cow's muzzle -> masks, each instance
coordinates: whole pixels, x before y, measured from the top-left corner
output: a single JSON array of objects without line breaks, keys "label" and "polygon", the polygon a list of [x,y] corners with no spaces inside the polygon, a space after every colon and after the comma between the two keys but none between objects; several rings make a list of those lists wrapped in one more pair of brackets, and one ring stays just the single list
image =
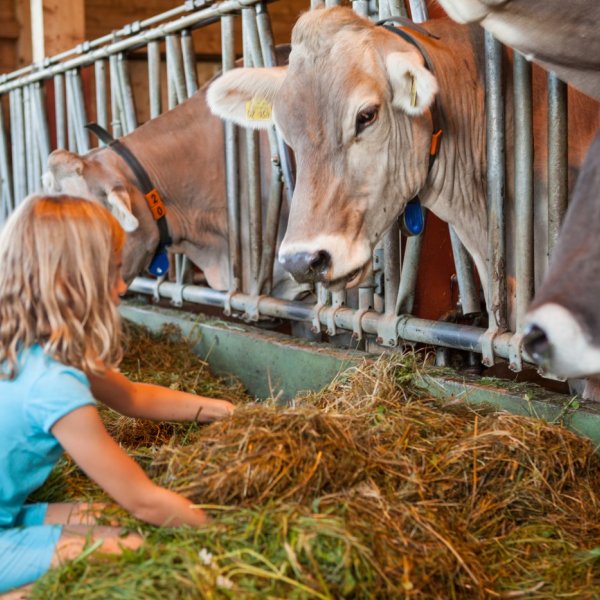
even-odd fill
[{"label": "cow's muzzle", "polygon": [[294,278],[298,283],[306,283],[325,280],[332,263],[331,255],[326,250],[320,250],[312,253],[308,252],[299,252],[281,257],[280,261],[283,266]]},{"label": "cow's muzzle", "polygon": [[525,328],[523,340],[523,347],[525,351],[534,363],[543,367],[550,361],[551,355],[551,344],[545,331],[537,325],[531,324]]}]

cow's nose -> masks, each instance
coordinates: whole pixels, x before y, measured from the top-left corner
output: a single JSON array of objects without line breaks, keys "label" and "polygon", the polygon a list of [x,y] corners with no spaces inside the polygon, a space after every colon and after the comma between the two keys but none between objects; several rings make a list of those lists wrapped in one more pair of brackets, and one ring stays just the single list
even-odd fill
[{"label": "cow's nose", "polygon": [[331,266],[331,255],[326,251],[320,250],[312,253],[308,252],[299,252],[289,255],[285,255],[281,258],[281,262],[285,269],[292,274],[295,280],[301,283],[314,281],[322,279]]},{"label": "cow's nose", "polygon": [[523,346],[525,350],[534,362],[539,365],[542,365],[550,359],[550,342],[544,330],[540,327],[536,325],[529,325],[525,330],[523,340]]}]

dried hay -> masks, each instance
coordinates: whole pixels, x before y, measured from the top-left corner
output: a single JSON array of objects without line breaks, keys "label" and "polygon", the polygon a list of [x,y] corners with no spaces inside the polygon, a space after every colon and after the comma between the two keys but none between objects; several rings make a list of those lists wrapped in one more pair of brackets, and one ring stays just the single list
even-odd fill
[{"label": "dried hay", "polygon": [[[273,403],[240,405],[231,418],[190,432],[183,447],[179,434],[153,449],[149,470],[158,482],[183,493],[199,504],[210,505],[215,522],[204,531],[148,529],[148,542],[142,550],[123,557],[90,557],[90,561],[48,574],[35,588],[35,597],[63,589],[57,597],[96,599],[124,597],[181,598],[585,598],[600,598],[600,459],[590,442],[556,425],[485,409],[474,410],[451,398],[443,401],[427,398],[411,386],[414,356],[384,358],[346,373],[323,392],[297,398],[293,407],[278,407]],[[122,428],[117,431],[126,447],[128,442]],[[132,447],[139,448],[137,434],[132,437]]]}]

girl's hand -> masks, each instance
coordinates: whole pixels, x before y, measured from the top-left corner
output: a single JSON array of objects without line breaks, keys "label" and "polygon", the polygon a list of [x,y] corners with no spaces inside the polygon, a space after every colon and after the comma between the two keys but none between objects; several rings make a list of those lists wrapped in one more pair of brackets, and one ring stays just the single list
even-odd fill
[{"label": "girl's hand", "polygon": [[230,401],[208,398],[202,398],[201,406],[196,420],[199,422],[210,422],[230,416],[236,408]]}]

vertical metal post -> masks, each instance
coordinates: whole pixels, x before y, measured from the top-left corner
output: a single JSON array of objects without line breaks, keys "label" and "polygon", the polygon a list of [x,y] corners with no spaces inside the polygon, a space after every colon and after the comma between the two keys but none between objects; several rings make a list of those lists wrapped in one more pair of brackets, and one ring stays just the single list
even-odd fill
[{"label": "vertical metal post", "polygon": [[195,51],[193,43],[193,39],[188,30],[183,30],[181,34],[181,46],[183,61],[183,65],[186,87],[187,97],[191,96],[197,91],[198,87],[196,69],[196,60]]},{"label": "vertical metal post", "polygon": [[568,130],[567,107],[567,86],[552,73],[548,73],[548,80],[548,255],[550,256],[557,240],[567,206],[568,190],[568,184],[567,177],[568,173],[567,138]]},{"label": "vertical metal post", "polygon": [[412,20],[417,23],[425,22],[428,18],[428,12],[426,2],[423,0],[409,0],[410,7],[411,11]]},{"label": "vertical metal post", "polygon": [[[259,160],[260,162],[258,132],[247,128],[245,132],[248,184],[249,234],[250,282],[250,294],[259,294],[258,284],[258,278],[261,260],[262,215]],[[242,17],[244,48],[244,65],[248,67],[255,66],[254,60],[259,58],[258,33],[256,27],[254,7],[242,8]]]},{"label": "vertical metal post", "polygon": [[5,127],[4,112],[2,104],[3,99],[0,95],[0,168],[1,190],[1,209],[0,216],[3,222],[6,217],[14,210],[14,200],[12,190],[12,179],[9,166],[8,150]]},{"label": "vertical metal post", "polygon": [[148,78],[150,118],[153,119],[160,115],[161,111],[161,98],[160,75],[161,60],[160,55],[160,43],[157,41],[151,41],[148,45]]},{"label": "vertical metal post", "polygon": [[353,0],[352,5],[354,11],[361,16],[365,17],[369,17],[369,4],[368,0]]},{"label": "vertical metal post", "polygon": [[[226,177],[226,187],[228,214],[229,247],[230,269],[230,290],[238,290],[241,285],[241,252],[240,229],[239,187],[238,172],[239,168],[238,153],[238,128],[230,122],[224,122],[224,130]],[[221,29],[223,70],[225,72],[234,67],[235,59],[234,16],[229,14],[221,16]]]},{"label": "vertical metal post", "polygon": [[187,97],[187,93],[185,77],[183,71],[181,52],[181,46],[178,42],[178,36],[174,34],[166,36],[167,68],[167,75],[169,83],[169,109],[184,101]]},{"label": "vertical metal post", "polygon": [[54,78],[55,110],[56,134],[56,147],[59,149],[63,149],[67,147],[66,134],[66,123],[65,112],[66,108],[65,93],[65,83],[63,74],[56,74]]},{"label": "vertical metal post", "polygon": [[26,165],[27,187],[27,194],[31,194],[35,189],[35,181],[34,160],[36,156],[34,145],[34,136],[32,120],[31,101],[31,94],[30,86],[26,85],[23,88],[23,106],[25,137],[25,157]]},{"label": "vertical metal post", "polygon": [[23,99],[22,88],[17,88],[10,93],[11,138],[14,194],[14,202],[15,206],[19,204],[24,199],[27,194],[27,171],[25,153],[25,130],[23,110]]},{"label": "vertical metal post", "polygon": [[41,82],[32,83],[32,98],[33,120],[35,127],[34,133],[37,137],[38,159],[39,172],[37,176],[37,189],[41,189],[41,172],[45,168],[48,157],[51,151],[49,131],[45,108],[44,95]]},{"label": "vertical metal post", "polygon": [[66,100],[67,122],[67,146],[69,151],[73,152],[77,152],[77,146],[76,133],[77,125],[73,105],[74,104],[72,88],[72,72],[68,70],[65,74]]},{"label": "vertical metal post", "polygon": [[79,71],[74,70],[69,72],[69,76],[67,80],[68,85],[70,81],[71,93],[71,105],[70,109],[73,115],[74,133],[77,145],[77,152],[81,154],[88,152],[90,148],[89,137],[87,131],[84,127],[87,121],[82,83]]},{"label": "vertical metal post", "polygon": [[127,60],[124,53],[119,53],[118,58],[117,65],[123,104],[122,105],[124,117],[125,133],[129,134],[137,128],[137,120],[133,92],[130,81]]},{"label": "vertical metal post", "polygon": [[[94,66],[96,94],[96,121],[102,128],[107,128],[108,124],[107,88],[106,81],[106,62],[103,58],[95,61]],[[102,141],[98,140],[98,145],[103,145]]]},{"label": "vertical metal post", "polygon": [[449,231],[455,266],[459,293],[459,299],[463,315],[469,315],[479,313],[481,309],[478,290],[475,284],[473,263],[469,255],[457,235],[453,227],[449,226]]},{"label": "vertical metal post", "polygon": [[534,204],[533,197],[533,129],[532,96],[532,70],[531,65],[520,52],[514,51],[513,60],[514,98],[514,137],[515,141],[514,158],[514,186],[516,222],[515,231],[516,283],[516,332],[509,345],[509,367],[515,371],[520,371],[522,367],[521,351],[522,330],[528,306],[533,296],[533,284],[534,264],[533,241],[534,228],[533,221]]},{"label": "vertical metal post", "polygon": [[383,240],[384,256],[384,304],[386,314],[395,314],[399,286],[400,274],[400,235],[397,220],[395,220],[392,226],[385,235]]},{"label": "vertical metal post", "polygon": [[109,58],[110,86],[111,92],[111,125],[113,137],[117,138],[121,137],[126,126],[122,112],[123,101],[119,75],[118,74],[118,57],[112,54]]},{"label": "vertical metal post", "polygon": [[485,335],[482,345],[483,362],[488,366],[494,365],[494,356],[492,344],[494,336],[507,328],[506,294],[504,198],[505,188],[505,146],[504,123],[504,102],[502,86],[502,46],[492,35],[485,32],[487,152],[487,193],[488,215],[488,254],[487,259],[488,287],[486,299],[488,307],[489,328]]},{"label": "vertical metal post", "polygon": [[406,241],[405,251],[402,263],[402,268],[399,287],[395,309],[395,314],[409,314],[413,312],[419,265],[423,241],[423,234],[413,237],[409,237]]}]

